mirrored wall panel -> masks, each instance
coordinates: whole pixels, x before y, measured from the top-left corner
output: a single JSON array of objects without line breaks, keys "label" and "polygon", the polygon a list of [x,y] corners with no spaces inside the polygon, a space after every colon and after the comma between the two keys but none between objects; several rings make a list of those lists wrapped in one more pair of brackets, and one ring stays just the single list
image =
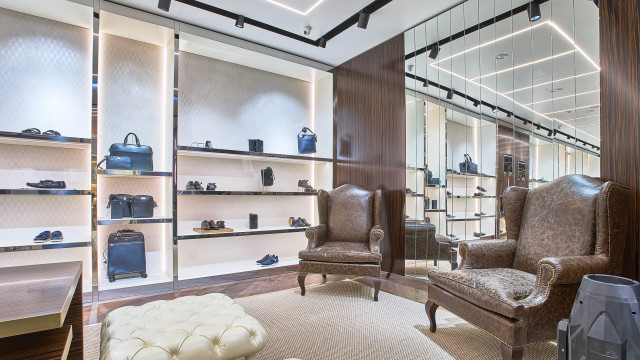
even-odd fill
[{"label": "mirrored wall panel", "polygon": [[407,133],[407,163],[405,255],[407,275],[426,278],[430,269],[455,270],[460,263],[459,246],[462,242],[507,238],[501,195],[508,186],[536,188],[558,177],[570,174],[582,174],[597,178],[600,174],[600,107],[598,9],[591,1],[541,0],[533,2],[522,0],[470,0],[405,32],[406,109]]}]

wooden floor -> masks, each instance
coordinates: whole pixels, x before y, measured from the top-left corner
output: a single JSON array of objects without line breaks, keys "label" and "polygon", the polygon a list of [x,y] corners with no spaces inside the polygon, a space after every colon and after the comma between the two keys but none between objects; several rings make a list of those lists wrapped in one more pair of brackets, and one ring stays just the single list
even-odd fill
[{"label": "wooden floor", "polygon": [[[297,278],[297,266],[276,268],[263,271],[225,275],[192,281],[180,282],[181,289],[175,292],[137,297],[132,297],[89,304],[83,308],[85,325],[100,323],[110,311],[119,307],[133,305],[139,305],[156,300],[168,300],[183,296],[194,295],[202,295],[210,293],[223,293],[233,298],[237,298],[261,294],[298,287]],[[423,280],[395,275],[386,280],[386,273],[382,273],[382,279],[381,290],[390,293],[420,302],[425,302],[427,297],[427,282]],[[352,279],[368,286],[373,286],[368,278],[358,278],[327,275],[327,281],[338,281],[346,279]],[[306,278],[305,285],[321,284],[323,280],[320,274],[309,274]],[[380,301],[384,301],[384,295],[380,294]]]}]

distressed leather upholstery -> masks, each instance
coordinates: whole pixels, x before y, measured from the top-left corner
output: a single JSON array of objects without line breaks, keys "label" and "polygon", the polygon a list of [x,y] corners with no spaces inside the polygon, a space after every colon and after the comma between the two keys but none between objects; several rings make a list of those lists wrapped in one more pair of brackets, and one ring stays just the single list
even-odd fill
[{"label": "distressed leather upholstery", "polygon": [[266,331],[255,318],[246,314],[245,310],[224,294],[213,293],[202,296],[188,296],[166,301],[162,300],[150,302],[141,306],[128,306],[117,308],[109,313],[102,324],[100,360],[133,360],[232,359],[243,357],[247,359],[255,359],[255,355],[266,346],[268,338]]},{"label": "distressed leather upholstery", "polygon": [[299,271],[302,277],[301,287],[303,288],[304,276],[308,273],[337,274],[374,277],[379,279],[381,259],[380,244],[384,237],[384,233],[380,225],[382,206],[382,190],[371,191],[355,185],[348,184],[329,191],[318,190],[318,199],[319,225],[308,228],[305,232],[308,242],[307,248],[299,252]]},{"label": "distressed leather upholstery", "polygon": [[519,348],[534,342],[555,339],[558,320],[569,316],[576,293],[583,276],[592,273],[622,274],[622,256],[627,228],[631,191],[613,182],[603,182],[583,175],[569,175],[554,180],[535,189],[510,187],[505,190],[503,199],[508,240],[471,241],[460,244],[461,267],[453,272],[428,271],[431,282],[428,290],[429,302],[446,308],[491,333],[510,348]]}]

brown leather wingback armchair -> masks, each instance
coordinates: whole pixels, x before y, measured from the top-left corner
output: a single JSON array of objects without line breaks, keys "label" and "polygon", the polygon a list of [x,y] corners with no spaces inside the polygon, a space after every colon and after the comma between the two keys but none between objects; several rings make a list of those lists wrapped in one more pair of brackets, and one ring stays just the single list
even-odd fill
[{"label": "brown leather wingback armchair", "polygon": [[380,251],[380,243],[384,237],[384,233],[380,225],[382,206],[382,190],[371,191],[355,185],[347,184],[330,191],[318,190],[318,201],[319,225],[308,228],[305,232],[308,242],[308,248],[299,252],[299,271],[298,280],[301,290],[301,294],[305,295],[304,281],[307,273],[321,273],[325,279],[327,274],[335,274],[371,277],[374,285],[374,300],[377,301],[380,287],[381,256]]},{"label": "brown leather wingback armchair", "polygon": [[555,339],[558,321],[569,316],[582,276],[592,273],[621,274],[625,237],[628,225],[629,189],[612,182],[602,182],[584,175],[568,175],[534,189],[510,187],[504,191],[504,209],[508,240],[474,241],[462,243],[459,249],[462,260],[458,270],[449,272],[430,271],[429,276],[432,283],[428,285],[428,300],[425,306],[430,322],[430,331],[436,332],[435,312],[438,306],[442,306],[473,324],[487,331],[500,340],[503,359],[521,359],[524,346],[536,342]]}]

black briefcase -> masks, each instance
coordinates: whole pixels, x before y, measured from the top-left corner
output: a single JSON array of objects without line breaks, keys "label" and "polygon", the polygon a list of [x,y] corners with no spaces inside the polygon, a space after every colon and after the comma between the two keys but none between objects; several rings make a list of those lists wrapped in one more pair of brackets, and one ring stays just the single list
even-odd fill
[{"label": "black briefcase", "polygon": [[138,274],[143,278],[147,278],[144,237],[142,233],[127,229],[110,234],[108,239],[107,258],[107,274],[110,282],[115,282],[116,276],[125,275]]}]

